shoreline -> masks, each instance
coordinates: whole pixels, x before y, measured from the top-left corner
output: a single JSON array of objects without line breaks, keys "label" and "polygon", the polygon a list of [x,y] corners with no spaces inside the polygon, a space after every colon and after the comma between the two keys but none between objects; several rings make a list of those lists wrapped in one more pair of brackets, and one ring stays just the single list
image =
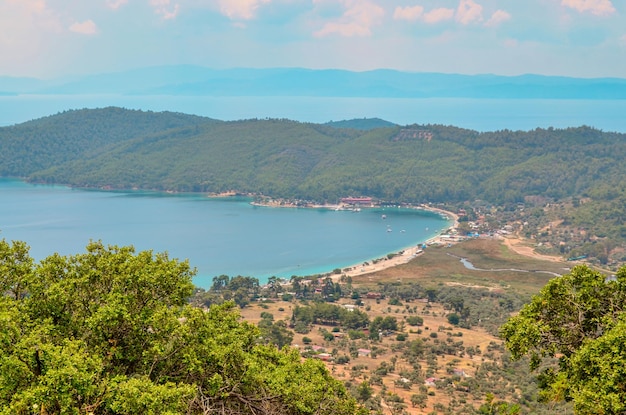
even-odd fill
[{"label": "shoreline", "polygon": [[[393,257],[389,258],[385,257],[374,259],[366,260],[361,263],[341,269],[343,273],[335,275],[331,275],[334,279],[336,275],[339,279],[343,275],[351,277],[364,275],[380,271],[397,266],[405,264],[418,257],[423,253],[423,248],[415,244],[394,253]],[[452,243],[456,243],[442,238],[442,233],[428,239],[420,244],[429,246],[435,244]],[[447,228],[456,230],[456,219],[452,226]]]},{"label": "shoreline", "polygon": [[[333,270],[329,270],[318,275],[328,275],[333,279],[338,279],[344,276],[351,277],[363,275],[383,270],[407,263],[424,252],[420,245],[444,244],[455,243],[455,241],[442,237],[443,233],[440,230],[438,234],[422,242],[411,245],[393,253],[391,259],[385,256],[376,258],[372,258],[366,259],[359,263],[342,268],[340,274],[332,274]],[[303,203],[299,201],[290,202],[285,200],[271,199],[269,201],[261,202],[256,201],[250,202],[251,205],[260,207],[283,208],[319,209],[336,210],[345,210],[381,208],[379,205],[363,206],[356,207],[351,205],[343,204],[327,204],[323,205],[311,203]],[[458,220],[459,216],[455,213],[439,208],[423,205],[416,206],[407,206],[402,208],[408,209],[421,210],[437,214],[443,218],[451,222],[451,224],[443,229],[447,229],[452,233],[456,233],[459,224]]]}]

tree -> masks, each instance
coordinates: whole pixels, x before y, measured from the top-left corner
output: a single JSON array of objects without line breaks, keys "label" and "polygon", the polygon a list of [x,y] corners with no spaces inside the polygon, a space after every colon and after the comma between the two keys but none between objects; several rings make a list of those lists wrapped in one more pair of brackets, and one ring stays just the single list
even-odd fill
[{"label": "tree", "polygon": [[276,345],[280,350],[285,346],[290,346],[293,340],[294,333],[287,328],[287,324],[283,321],[273,322],[271,319],[263,318],[258,324],[262,336],[265,342]]},{"label": "tree", "polygon": [[[526,355],[530,356],[530,365],[533,370],[540,368],[539,378],[543,398],[551,400],[573,400],[576,412],[583,414],[599,413],[608,414],[623,413],[626,409],[626,373],[624,369],[626,359],[626,267],[622,267],[613,278],[609,279],[586,266],[577,266],[568,274],[552,279],[530,303],[524,306],[518,315],[509,319],[501,328],[501,333],[514,360]],[[544,358],[556,358],[558,363],[552,364]]]},{"label": "tree", "polygon": [[28,253],[29,249],[26,243],[19,241],[13,241],[10,245],[4,239],[0,241],[0,292],[7,294],[15,299],[19,299],[25,294],[24,287],[26,283],[26,279],[32,270],[33,262]]},{"label": "tree", "polygon": [[267,286],[269,291],[270,292],[272,297],[275,298],[279,295],[277,294],[283,291],[282,285],[281,287],[280,281],[277,276],[272,276],[268,278],[268,282]]},{"label": "tree", "polygon": [[460,321],[460,319],[459,315],[455,313],[452,313],[447,316],[447,318],[448,322],[453,325],[458,325]]},{"label": "tree", "polygon": [[424,321],[422,317],[418,316],[410,316],[406,318],[407,323],[412,326],[422,326]]},{"label": "tree", "polygon": [[377,316],[370,324],[370,338],[375,339],[379,338],[379,332],[385,332],[394,331],[398,330],[397,319],[394,317],[389,316],[385,317]]},{"label": "tree", "polygon": [[225,275],[219,275],[221,276],[217,276],[213,277],[213,283],[211,289],[211,290],[216,291],[220,291],[228,286],[230,280],[229,276]]},{"label": "tree", "polygon": [[361,410],[347,394],[342,384],[332,378],[322,362],[303,360],[295,350],[260,344],[258,328],[242,320],[233,302],[212,306],[206,311],[188,305],[187,301],[193,290],[192,273],[187,262],[170,259],[165,253],[155,254],[150,251],[135,252],[133,247],[105,246],[98,242],[89,243],[86,253],[66,257],[55,254],[36,264],[24,252],[25,245],[0,243],[0,269],[6,294],[0,297],[0,415],[33,413],[115,415],[144,413],[148,414],[191,415],[215,412],[245,414],[356,414]]},{"label": "tree", "polygon": [[374,392],[373,388],[371,386],[368,381],[363,381],[358,385],[357,390],[357,400],[360,402],[364,402],[368,400],[373,396]]},{"label": "tree", "polygon": [[519,405],[495,400],[495,396],[491,393],[487,393],[485,399],[485,403],[480,406],[478,412],[479,414],[490,415],[517,415],[522,411]]},{"label": "tree", "polygon": [[419,407],[420,409],[424,409],[427,405],[427,401],[428,397],[425,393],[421,393],[417,394],[412,394],[410,399],[411,401],[412,407]]}]

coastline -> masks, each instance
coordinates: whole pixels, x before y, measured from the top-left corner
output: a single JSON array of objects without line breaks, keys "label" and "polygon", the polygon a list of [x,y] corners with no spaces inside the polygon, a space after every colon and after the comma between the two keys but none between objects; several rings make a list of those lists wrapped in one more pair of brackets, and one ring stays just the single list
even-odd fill
[{"label": "coastline", "polygon": [[[418,245],[410,246],[395,253],[394,257],[388,258],[384,257],[375,262],[372,260],[367,260],[359,264],[344,268],[341,273],[336,277],[340,278],[343,275],[353,277],[372,273],[405,264],[419,256],[423,253],[423,249]],[[452,225],[447,228],[455,232],[458,225],[458,216],[451,212],[436,208],[422,210],[429,210],[440,214],[449,216],[453,221]],[[430,246],[434,244],[443,244],[456,243],[443,238],[441,233],[423,242],[422,245]]]},{"label": "coastline", "polygon": [[[413,244],[394,253],[391,258],[386,257],[365,259],[364,261],[341,269],[342,272],[338,274],[332,274],[333,269],[321,274],[330,274],[331,278],[338,279],[342,276],[347,276],[352,277],[372,273],[407,263],[422,254],[423,250],[420,245],[444,244],[454,243],[454,241],[442,237],[443,233],[440,233],[420,243]],[[250,202],[253,206],[277,208],[292,208],[315,209],[340,210],[355,210],[355,206],[344,204],[317,204],[299,201],[298,200],[290,201],[275,199],[268,199],[262,202],[256,201]],[[457,214],[443,209],[425,205],[419,205],[417,206],[407,206],[404,208],[409,209],[421,210],[437,214],[452,222],[446,229],[455,234],[459,224]],[[380,208],[380,206],[359,206],[358,209],[363,209]]]}]

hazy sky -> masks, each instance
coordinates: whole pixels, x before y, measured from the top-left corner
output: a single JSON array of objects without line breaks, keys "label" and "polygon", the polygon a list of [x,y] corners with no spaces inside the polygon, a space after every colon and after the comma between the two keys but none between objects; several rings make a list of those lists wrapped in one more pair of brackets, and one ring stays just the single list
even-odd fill
[{"label": "hazy sky", "polygon": [[589,77],[626,77],[626,0],[0,0],[0,75],[48,77],[63,75],[110,72],[146,66],[173,64],[192,64],[215,68],[244,67],[282,67],[337,68],[361,71],[380,67],[421,72],[520,74],[529,73]]}]

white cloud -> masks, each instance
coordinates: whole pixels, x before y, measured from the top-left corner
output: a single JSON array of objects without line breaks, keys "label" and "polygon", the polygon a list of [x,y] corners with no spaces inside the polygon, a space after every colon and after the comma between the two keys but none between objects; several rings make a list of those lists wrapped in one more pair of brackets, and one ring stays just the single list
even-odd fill
[{"label": "white cloud", "polygon": [[263,4],[270,3],[271,0],[219,0],[220,9],[221,13],[234,20],[248,20],[253,19],[256,15],[257,9]]},{"label": "white cloud", "polygon": [[180,7],[178,3],[172,5],[170,0],[150,0],[150,4],[154,9],[155,13],[159,15],[165,20],[174,19],[178,14]]},{"label": "white cloud", "polygon": [[129,1],[127,0],[107,0],[106,5],[111,9],[116,10]]},{"label": "white cloud", "polygon": [[72,24],[69,28],[70,31],[81,34],[88,35],[92,35],[97,33],[97,27],[95,23],[90,19],[83,22],[76,22]]},{"label": "white cloud", "polygon": [[456,20],[462,24],[466,25],[470,23],[482,20],[482,11],[483,7],[472,0],[461,0],[458,7],[456,14]]},{"label": "white cloud", "polygon": [[374,3],[369,1],[349,0],[341,0],[346,9],[342,16],[335,21],[326,23],[322,28],[314,33],[314,37],[322,37],[334,34],[348,37],[357,36],[367,36],[371,35],[371,28],[376,25],[380,24],[385,13],[383,8]]},{"label": "white cloud", "polygon": [[439,22],[452,19],[454,17],[455,11],[454,9],[442,8],[432,9],[430,12],[424,14],[423,18],[424,22],[431,24],[439,23]]},{"label": "white cloud", "polygon": [[562,0],[561,3],[562,5],[576,10],[581,13],[588,12],[592,14],[600,16],[614,14],[616,11],[611,1],[612,0]]},{"label": "white cloud", "polygon": [[492,15],[489,20],[485,23],[485,26],[491,27],[495,27],[500,25],[502,23],[511,19],[511,15],[507,12],[502,10],[496,10]]},{"label": "white cloud", "polygon": [[42,40],[49,40],[51,33],[56,34],[61,33],[66,30],[58,14],[49,9],[45,0],[0,0],[0,32],[4,40],[4,43],[13,45],[17,48],[31,49],[30,45],[36,46]]},{"label": "white cloud", "polygon": [[415,21],[422,17],[424,11],[424,7],[417,5],[416,6],[396,7],[393,17],[394,19],[401,20]]}]

